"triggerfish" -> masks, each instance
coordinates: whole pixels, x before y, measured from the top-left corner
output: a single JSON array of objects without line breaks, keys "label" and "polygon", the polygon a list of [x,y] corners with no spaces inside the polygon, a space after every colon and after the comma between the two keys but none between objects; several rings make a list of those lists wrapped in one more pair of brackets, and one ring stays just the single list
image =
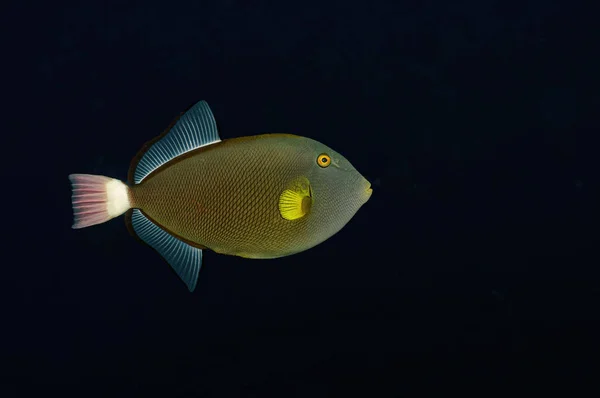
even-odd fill
[{"label": "triggerfish", "polygon": [[103,223],[124,213],[129,232],[154,249],[168,262],[190,291],[195,290],[204,250],[256,259],[278,258],[304,251],[326,240],[343,228],[372,194],[371,184],[341,155],[327,146],[312,139],[290,134],[265,134],[221,140],[213,114],[205,101],[200,101],[176,118],[162,134],[146,144],[132,161],[127,184],[117,179],[89,174],[70,174],[74,220],[73,228],[77,229]]}]

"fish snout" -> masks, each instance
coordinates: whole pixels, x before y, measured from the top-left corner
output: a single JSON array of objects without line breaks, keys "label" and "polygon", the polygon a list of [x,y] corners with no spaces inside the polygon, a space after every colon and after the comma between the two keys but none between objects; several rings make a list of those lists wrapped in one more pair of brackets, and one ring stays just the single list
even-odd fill
[{"label": "fish snout", "polygon": [[366,178],[362,177],[362,184],[364,195],[365,202],[369,199],[372,194],[373,190],[371,184]]}]

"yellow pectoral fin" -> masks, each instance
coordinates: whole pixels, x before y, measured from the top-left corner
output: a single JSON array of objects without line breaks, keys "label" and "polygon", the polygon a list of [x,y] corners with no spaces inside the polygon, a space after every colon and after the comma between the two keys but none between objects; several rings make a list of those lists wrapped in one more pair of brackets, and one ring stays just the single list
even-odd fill
[{"label": "yellow pectoral fin", "polygon": [[302,178],[297,181],[294,181],[290,186],[281,193],[279,200],[279,210],[282,217],[287,220],[295,220],[300,218],[309,213],[312,205],[312,196],[309,182],[306,178]]}]

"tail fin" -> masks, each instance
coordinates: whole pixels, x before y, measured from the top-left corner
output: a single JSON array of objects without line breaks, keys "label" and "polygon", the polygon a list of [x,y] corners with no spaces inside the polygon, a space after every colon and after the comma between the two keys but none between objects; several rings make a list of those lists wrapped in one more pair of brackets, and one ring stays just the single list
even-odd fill
[{"label": "tail fin", "polygon": [[119,180],[103,176],[84,174],[70,174],[69,178],[72,184],[72,203],[74,215],[74,223],[72,228],[77,229],[103,223],[122,214],[131,208],[131,204],[129,191],[129,187]]}]

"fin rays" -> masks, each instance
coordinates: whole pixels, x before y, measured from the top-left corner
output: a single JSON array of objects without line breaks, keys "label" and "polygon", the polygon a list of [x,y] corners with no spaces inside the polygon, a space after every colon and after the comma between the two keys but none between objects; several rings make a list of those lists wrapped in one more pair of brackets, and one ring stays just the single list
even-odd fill
[{"label": "fin rays", "polygon": [[202,250],[191,246],[166,232],[151,221],[138,209],[133,209],[131,217],[132,227],[139,238],[156,250],[170,265],[181,279],[188,287],[189,291],[194,291],[202,262]]},{"label": "fin rays", "polygon": [[135,169],[134,176],[134,183],[138,184],[151,173],[162,165],[179,156],[194,149],[220,141],[215,120],[213,115],[208,105],[205,101],[200,101],[191,108],[184,114],[180,118],[166,135],[151,146],[144,154],[139,161]]}]

